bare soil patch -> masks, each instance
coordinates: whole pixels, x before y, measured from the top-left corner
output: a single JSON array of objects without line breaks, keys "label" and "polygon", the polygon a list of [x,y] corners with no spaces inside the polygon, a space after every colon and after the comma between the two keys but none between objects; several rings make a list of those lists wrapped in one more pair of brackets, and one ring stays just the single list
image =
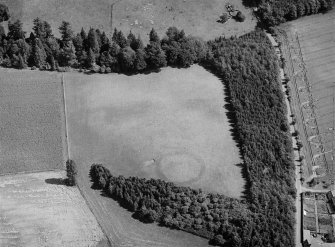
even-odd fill
[{"label": "bare soil patch", "polygon": [[8,69],[0,69],[0,76],[0,174],[13,173],[27,171],[33,171],[59,169],[64,167],[64,158],[66,150],[63,151],[64,133],[64,120],[60,74],[34,71],[19,71]]},{"label": "bare soil patch", "polygon": [[42,246],[55,247],[61,246],[65,247],[100,246],[106,246],[106,240],[96,220],[76,187],[68,187],[61,184],[45,182],[48,180],[61,180],[65,176],[64,172],[42,172],[40,173],[0,176],[0,246],[20,246],[31,247]]}]

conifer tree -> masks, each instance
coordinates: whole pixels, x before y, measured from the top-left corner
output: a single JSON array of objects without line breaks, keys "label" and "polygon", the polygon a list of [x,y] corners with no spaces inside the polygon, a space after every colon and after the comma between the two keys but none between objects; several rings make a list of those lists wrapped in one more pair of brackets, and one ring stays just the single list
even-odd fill
[{"label": "conifer tree", "polygon": [[114,30],[112,37],[112,41],[116,43],[118,43],[118,31],[115,27]]},{"label": "conifer tree", "polygon": [[87,57],[87,66],[88,68],[92,68],[95,64],[96,63],[96,59],[95,54],[91,48],[90,47]]},{"label": "conifer tree", "polygon": [[18,59],[18,69],[23,69],[27,68],[27,66],[24,60],[24,59],[21,54],[19,54]]},{"label": "conifer tree", "polygon": [[87,39],[87,35],[84,29],[85,28],[82,28],[80,33],[82,40],[86,40]]},{"label": "conifer tree", "polygon": [[145,53],[144,49],[137,49],[136,52],[136,57],[134,63],[134,67],[135,71],[141,72],[145,70],[147,66],[145,59],[146,54]]},{"label": "conifer tree", "polygon": [[44,43],[46,39],[53,36],[52,31],[50,24],[46,21],[42,21],[41,19],[37,18],[33,20],[34,25],[33,28],[35,37],[39,38],[42,42],[43,43]]},{"label": "conifer tree", "polygon": [[21,21],[19,20],[18,20],[13,23],[11,22],[8,23],[8,33],[7,38],[10,39],[16,40],[20,39],[24,39],[25,37],[25,32],[23,30],[23,25]]},{"label": "conifer tree", "polygon": [[64,20],[59,28],[59,30],[61,34],[61,40],[63,43],[63,44],[71,41],[73,37],[73,31],[70,23],[65,21]]},{"label": "conifer tree", "polygon": [[88,44],[88,48],[93,50],[92,51],[96,54],[98,54],[100,50],[100,48],[98,40],[98,35],[96,31],[95,31],[92,27],[89,31],[87,39]]},{"label": "conifer tree", "polygon": [[67,160],[66,165],[67,178],[66,182],[68,186],[75,186],[76,184],[76,180],[77,170],[76,165],[73,160]]},{"label": "conifer tree", "polygon": [[127,40],[124,35],[122,31],[120,30],[117,35],[117,42],[120,47],[123,48],[127,47]]},{"label": "conifer tree", "polygon": [[36,38],[34,39],[32,50],[32,66],[36,66],[38,68],[43,68],[45,65],[47,56],[43,45],[40,39]]},{"label": "conifer tree", "polygon": [[7,6],[4,4],[0,4],[0,22],[7,21],[9,20],[10,16],[9,10]]},{"label": "conifer tree", "polygon": [[136,38],[134,34],[130,31],[130,32],[127,37],[127,42],[130,47],[134,50],[135,50],[132,46],[132,45],[136,40]]},{"label": "conifer tree", "polygon": [[129,46],[123,49],[120,54],[120,58],[119,60],[122,71],[126,73],[132,73],[134,68],[134,64],[136,56],[135,52],[134,52]]},{"label": "conifer tree", "polygon": [[167,63],[165,54],[161,47],[159,43],[155,42],[150,42],[145,49],[146,55],[146,61],[149,69],[154,69],[154,70],[158,69],[162,67],[165,67]]},{"label": "conifer tree", "polygon": [[84,50],[84,46],[82,36],[79,34],[77,34],[73,39],[73,43],[75,47],[76,52],[76,56],[77,55],[83,51]]},{"label": "conifer tree", "polygon": [[57,69],[56,66],[56,62],[53,55],[51,55],[50,58],[50,67],[51,71],[55,71]]},{"label": "conifer tree", "polygon": [[150,32],[149,36],[149,40],[150,42],[159,43],[160,41],[160,39],[157,33],[154,29],[153,27],[152,30]]},{"label": "conifer tree", "polygon": [[58,57],[58,61],[61,67],[62,66],[71,66],[75,64],[76,63],[76,59],[75,48],[72,41],[68,41],[65,43],[63,43],[63,47],[61,49]]},{"label": "conifer tree", "polygon": [[111,45],[109,40],[105,32],[103,32],[101,36],[101,43],[100,52],[108,51],[109,50]]}]

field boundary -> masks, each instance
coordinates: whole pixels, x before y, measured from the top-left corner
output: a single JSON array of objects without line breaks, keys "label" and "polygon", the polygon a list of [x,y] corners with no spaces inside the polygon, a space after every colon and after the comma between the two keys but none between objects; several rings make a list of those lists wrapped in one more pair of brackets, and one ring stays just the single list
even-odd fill
[{"label": "field boundary", "polygon": [[68,134],[67,117],[67,113],[66,100],[66,95],[64,83],[64,73],[62,73],[61,81],[62,97],[63,109],[64,123],[65,127],[64,125],[65,131],[64,129],[65,139],[65,143],[66,149],[65,147],[66,152],[65,156],[66,160],[70,159],[69,145],[68,142]]},{"label": "field boundary", "polygon": [[[65,126],[65,142],[67,155],[67,159],[70,159],[70,153],[68,141],[68,133],[67,116],[66,97],[66,92],[64,84],[65,84],[64,75],[64,73],[62,73],[61,84],[62,88],[63,106],[64,122]],[[77,183],[76,187],[77,187],[79,192],[83,198],[87,206],[93,215],[96,220],[106,239],[107,240],[110,247],[112,246],[111,241],[108,235],[105,230],[100,223],[95,213],[86,197],[81,188]]]},{"label": "field boundary", "polygon": [[35,170],[29,171],[14,172],[12,173],[2,173],[1,172],[0,177],[5,176],[14,175],[18,175],[31,174],[36,173],[51,172],[62,171],[66,171],[63,169],[58,168],[56,169],[51,169],[43,170],[39,170],[33,171]]},{"label": "field boundary", "polygon": [[77,187],[79,192],[83,198],[87,206],[95,218],[100,228],[105,236],[106,239],[109,245],[109,247],[112,247],[113,246],[108,234],[107,233],[100,223],[97,217],[96,216],[95,212],[92,208],[90,204],[85,195],[78,184],[77,184],[76,188]]}]

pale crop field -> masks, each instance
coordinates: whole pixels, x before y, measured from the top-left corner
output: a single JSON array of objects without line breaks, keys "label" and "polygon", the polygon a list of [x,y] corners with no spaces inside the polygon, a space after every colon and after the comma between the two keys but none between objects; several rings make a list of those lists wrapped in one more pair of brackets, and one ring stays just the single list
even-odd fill
[{"label": "pale crop field", "polygon": [[[136,34],[140,34],[146,42],[148,39],[148,34],[153,27],[157,30],[160,35],[163,35],[168,27],[175,26],[181,29],[185,29],[186,33],[201,37],[207,40],[223,35],[229,36],[236,35],[241,35],[254,29],[256,25],[256,20],[252,15],[251,9],[246,9],[242,4],[241,0],[168,0],[122,0],[114,5],[113,20],[113,27],[120,29],[127,33],[131,30]],[[75,31],[80,31],[81,27],[88,29],[90,27],[99,28],[108,32],[111,30],[110,25],[110,5],[118,0],[19,0],[4,0],[2,2],[8,5],[12,13],[12,19],[20,18],[24,23],[24,28],[30,33],[32,26],[33,19],[39,17],[48,21],[51,25],[55,33],[58,34],[58,28],[63,19],[72,23]],[[236,8],[242,11],[246,17],[245,22],[241,23],[231,20],[225,24],[221,24],[216,22],[221,14],[225,11],[225,5],[228,1],[236,6]]]},{"label": "pale crop field", "polygon": [[38,246],[59,247],[107,246],[107,242],[95,218],[87,206],[77,187],[68,187],[62,184],[62,179],[65,175],[64,172],[42,172],[40,173],[0,176],[0,247],[13,246],[36,247]]},{"label": "pale crop field", "polygon": [[111,239],[115,240],[116,247],[137,241],[143,241],[143,246],[185,246],[192,243],[192,246],[203,246],[207,243],[195,237],[190,238],[189,234],[162,228],[158,228],[153,225],[145,225],[131,218],[129,212],[119,207],[117,203],[108,198],[102,197],[97,192],[90,189],[89,168],[92,163],[103,163],[115,175],[134,176],[165,179],[179,184],[236,197],[240,197],[245,185],[241,172],[239,151],[231,135],[231,128],[226,115],[223,86],[219,79],[201,67],[196,65],[188,69],[165,68],[159,73],[132,76],[118,75],[95,75],[65,74],[65,92],[70,156],[80,167],[80,184],[99,220],[103,220]]},{"label": "pale crop field", "polygon": [[6,69],[0,69],[0,174],[13,173],[27,171],[33,171],[59,169],[64,167],[64,160],[66,149],[63,150],[65,130],[64,119],[63,94],[61,85],[60,74],[34,71],[21,71]]},{"label": "pale crop field", "polygon": [[318,184],[318,188],[329,185],[334,181],[335,169],[335,85],[334,77],[335,65],[335,31],[334,27],[335,19],[335,11],[333,10],[326,14],[320,14],[309,17],[302,18],[284,25],[287,35],[288,42],[283,42],[287,63],[287,73],[291,77],[294,108],[298,119],[299,129],[304,145],[304,155],[306,156],[309,169],[308,175],[312,175],[312,171],[317,169],[323,183]]}]

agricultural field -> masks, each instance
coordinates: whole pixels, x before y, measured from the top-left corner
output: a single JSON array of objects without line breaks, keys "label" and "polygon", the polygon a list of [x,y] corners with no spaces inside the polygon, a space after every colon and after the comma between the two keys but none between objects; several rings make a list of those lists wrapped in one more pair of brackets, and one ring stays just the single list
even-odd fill
[{"label": "agricultural field", "polygon": [[315,188],[320,189],[327,189],[334,182],[335,168],[335,153],[334,149],[335,145],[335,83],[334,79],[335,63],[335,32],[334,28],[335,18],[335,12],[334,10],[326,14],[319,14],[288,23],[282,26],[286,33],[285,37],[281,35],[282,48],[286,64],[286,69],[285,71],[291,80],[289,84],[292,94],[292,102],[298,126],[300,138],[303,144],[303,155],[305,156],[307,165],[304,175],[306,177],[316,177],[317,184]]},{"label": "agricultural field", "polygon": [[[242,0],[194,0],[190,1],[162,0],[157,1],[151,0],[122,0],[114,5],[113,18],[113,27],[120,29],[127,33],[131,30],[136,34],[141,34],[143,40],[147,41],[149,32],[154,27],[160,35],[164,34],[169,26],[175,26],[180,29],[184,29],[186,33],[201,37],[207,40],[223,35],[229,36],[238,35],[238,36],[253,30],[256,25],[256,20],[252,15],[251,9],[246,9],[242,4]],[[2,2],[7,5],[12,13],[12,19],[20,18],[23,21],[25,30],[30,32],[32,27],[32,21],[37,17],[47,20],[51,25],[56,34],[62,20],[69,21],[73,26],[75,31],[80,31],[82,26],[87,29],[92,26],[110,32],[110,5],[118,0],[87,0],[83,1],[67,0],[3,0]],[[242,11],[246,17],[245,23],[241,23],[231,20],[225,24],[218,23],[219,16],[223,13],[227,2],[234,4],[236,8]]]},{"label": "agricultural field", "polygon": [[104,236],[102,231],[93,215],[87,206],[77,187],[67,187],[63,183],[64,172],[42,172],[38,173],[0,176],[0,246],[19,246],[32,247],[41,246],[56,247],[60,246],[67,247],[76,247],[88,246],[107,247],[108,243]]},{"label": "agricultural field", "polygon": [[28,171],[34,171],[60,169],[64,167],[64,162],[66,155],[64,134],[65,134],[64,117],[63,97],[60,74],[32,71],[20,71],[5,69],[1,69],[0,74],[0,174],[14,173]]},{"label": "agricultural field", "polygon": [[94,163],[103,163],[114,175],[135,176],[150,178],[159,178],[179,184],[236,197],[241,197],[245,184],[240,165],[241,161],[238,149],[231,133],[231,127],[226,115],[223,86],[219,79],[201,67],[195,65],[188,69],[165,68],[159,73],[132,76],[118,75],[94,75],[66,74],[64,79],[70,156],[80,166],[79,183],[96,216],[116,246],[122,246],[139,241],[145,246],[207,246],[206,240],[184,233],[141,223],[131,218],[130,213],[120,207],[115,201],[101,196],[90,188],[91,183],[88,176],[90,165]]}]

